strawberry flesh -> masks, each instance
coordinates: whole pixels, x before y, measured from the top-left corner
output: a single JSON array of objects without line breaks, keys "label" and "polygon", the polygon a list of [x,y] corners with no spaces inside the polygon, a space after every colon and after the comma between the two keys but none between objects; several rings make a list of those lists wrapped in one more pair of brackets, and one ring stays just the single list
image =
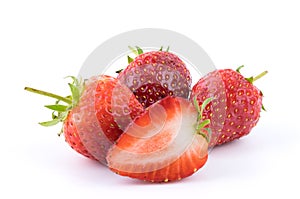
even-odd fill
[{"label": "strawberry flesh", "polygon": [[109,151],[107,157],[108,166],[117,174],[130,177],[153,182],[158,182],[179,180],[191,175],[205,164],[207,157],[208,144],[205,138],[197,134],[195,127],[197,123],[197,112],[192,103],[185,99],[178,97],[172,97],[168,96],[147,108],[145,112],[135,119],[117,141],[117,142]]}]

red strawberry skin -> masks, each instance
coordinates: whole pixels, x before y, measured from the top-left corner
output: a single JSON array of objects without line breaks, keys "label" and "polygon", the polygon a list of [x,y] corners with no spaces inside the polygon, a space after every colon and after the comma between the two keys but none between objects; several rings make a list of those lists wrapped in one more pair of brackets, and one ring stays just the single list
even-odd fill
[{"label": "red strawberry skin", "polygon": [[108,153],[107,157],[108,165],[110,169],[120,175],[152,182],[163,182],[179,180],[193,174],[205,164],[207,160],[207,156],[208,142],[200,135],[196,134],[195,126],[197,119],[197,112],[194,106],[188,100],[178,97],[171,97],[169,96],[148,107],[145,112],[135,119],[117,141],[116,145],[112,146]]},{"label": "red strawberry skin", "polygon": [[[143,112],[143,108],[129,89],[119,84],[117,79],[104,75],[91,78],[85,82],[85,88],[80,98],[79,104],[70,111],[68,117],[64,123],[64,133],[67,143],[75,150],[81,154],[89,158],[98,160],[102,163],[106,164],[106,159],[105,161],[106,154],[109,148],[114,142],[123,132],[123,130],[130,122],[134,118],[142,112]],[[118,101],[115,99],[121,99]]]},{"label": "red strawberry skin", "polygon": [[191,78],[190,74],[183,61],[179,57],[174,54],[169,52],[159,51],[153,51],[144,53],[136,57],[133,62],[130,63],[126,69],[119,74],[118,79],[129,88],[133,92],[140,103],[145,107],[147,107],[159,100],[167,96],[177,96],[185,98],[188,98],[191,85]]},{"label": "red strawberry skin", "polygon": [[241,75],[240,73],[230,69],[215,70],[199,80],[192,89],[191,100],[193,100],[195,96],[200,106],[206,98],[215,97],[215,98],[206,108],[203,113],[203,119],[211,119],[211,123],[210,127],[212,131],[212,137],[210,142],[210,146],[219,145],[232,141],[248,134],[257,123],[259,119],[262,106],[262,95],[261,91]]}]

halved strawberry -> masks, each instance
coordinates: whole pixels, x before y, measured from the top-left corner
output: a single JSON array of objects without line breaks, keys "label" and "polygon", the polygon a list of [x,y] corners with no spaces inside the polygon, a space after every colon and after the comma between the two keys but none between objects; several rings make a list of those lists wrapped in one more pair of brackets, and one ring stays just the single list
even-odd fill
[{"label": "halved strawberry", "polygon": [[54,111],[52,115],[52,120],[50,121],[39,123],[44,126],[51,126],[63,121],[63,132],[67,143],[77,152],[89,158],[98,160],[102,163],[106,163],[105,157],[107,152],[110,147],[132,120],[143,111],[143,107],[141,105],[135,98],[132,92],[125,86],[120,84],[116,78],[104,75],[101,75],[92,77],[84,82],[81,82],[72,76],[74,82],[69,84],[73,96],[63,97],[50,93],[27,87],[26,86],[25,90],[44,95],[54,98],[59,100],[55,104],[46,106],[48,108]]},{"label": "halved strawberry", "polygon": [[208,143],[206,134],[206,130],[201,128],[206,124],[199,121],[199,113],[191,102],[180,97],[172,97],[168,96],[147,108],[145,112],[143,113],[133,121],[108,152],[107,159],[108,165],[110,169],[120,175],[139,179],[152,182],[163,182],[179,180],[193,174],[206,163],[208,155]]}]

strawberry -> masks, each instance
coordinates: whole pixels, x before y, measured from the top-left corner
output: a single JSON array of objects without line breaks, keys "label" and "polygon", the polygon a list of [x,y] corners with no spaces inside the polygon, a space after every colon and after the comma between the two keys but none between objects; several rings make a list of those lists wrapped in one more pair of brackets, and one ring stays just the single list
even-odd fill
[{"label": "strawberry", "polygon": [[261,91],[253,85],[254,81],[265,75],[267,70],[256,77],[246,78],[241,75],[239,70],[244,66],[240,66],[236,71],[230,69],[216,70],[206,75],[197,82],[192,89],[191,100],[196,99],[200,106],[206,98],[215,97],[208,105],[203,112],[203,119],[211,119],[210,127],[212,131],[212,135],[209,146],[221,145],[249,134],[252,129],[257,123],[259,119],[261,109],[263,109],[262,100],[263,96]]},{"label": "strawberry", "polygon": [[188,98],[191,85],[191,78],[190,73],[183,61],[179,57],[174,54],[167,51],[156,51],[148,52],[144,53],[141,49],[137,47],[138,56],[133,60],[132,58],[128,57],[129,64],[126,69],[119,73],[118,78],[121,82],[127,86],[133,92],[140,103],[145,107],[147,107],[159,100],[167,96],[177,96],[185,98]]},{"label": "strawberry", "polygon": [[[47,105],[46,107],[53,110],[52,121],[43,122],[39,123],[44,126],[51,126],[63,121],[63,126],[62,130],[64,134],[66,142],[77,152],[89,158],[97,160],[102,163],[106,163],[105,157],[109,148],[120,135],[133,118],[140,114],[143,110],[143,108],[132,93],[128,88],[119,84],[117,79],[106,75],[102,75],[93,77],[84,82],[81,82],[72,76],[73,82],[69,84],[73,96],[63,97],[50,93],[27,87],[26,86],[25,90],[44,95],[54,98],[58,100],[54,105]],[[66,104],[61,104],[60,102],[64,102]]]},{"label": "strawberry", "polygon": [[163,99],[155,103],[149,107],[139,116],[132,122],[109,151],[107,155],[107,162],[111,170],[120,175],[152,182],[164,182],[178,180],[190,176],[202,167],[206,163],[208,156],[208,152],[207,129],[202,128],[210,121],[208,120],[202,121],[198,111],[191,102],[184,98],[167,96]]}]

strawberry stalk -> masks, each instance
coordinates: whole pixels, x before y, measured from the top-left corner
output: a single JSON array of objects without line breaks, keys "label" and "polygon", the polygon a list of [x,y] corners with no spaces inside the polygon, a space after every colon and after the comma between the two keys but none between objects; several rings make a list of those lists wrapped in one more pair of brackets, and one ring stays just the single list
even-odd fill
[{"label": "strawberry stalk", "polygon": [[[55,125],[60,122],[64,122],[66,119],[68,115],[70,110],[78,104],[81,95],[83,91],[84,86],[84,82],[83,82],[72,76],[68,76],[68,78],[72,78],[73,82],[68,84],[71,92],[71,96],[63,97],[59,95],[44,91],[29,87],[25,87],[24,90],[37,94],[45,96],[56,99],[57,101],[52,105],[45,105],[45,107],[53,111],[52,114],[52,120],[43,122],[40,122],[39,124],[46,127]],[[64,102],[68,105],[62,104],[58,104],[61,102]],[[62,132],[62,130],[59,134],[59,136]]]},{"label": "strawberry stalk", "polygon": [[264,76],[269,72],[267,71],[265,71],[263,72],[255,77],[254,77],[252,82],[253,82],[259,79]]},{"label": "strawberry stalk", "polygon": [[72,100],[68,99],[70,98],[60,96],[49,92],[44,91],[29,87],[25,87],[24,90],[34,93],[45,96],[50,97],[56,99],[60,101],[62,101],[68,104],[72,104]]}]

